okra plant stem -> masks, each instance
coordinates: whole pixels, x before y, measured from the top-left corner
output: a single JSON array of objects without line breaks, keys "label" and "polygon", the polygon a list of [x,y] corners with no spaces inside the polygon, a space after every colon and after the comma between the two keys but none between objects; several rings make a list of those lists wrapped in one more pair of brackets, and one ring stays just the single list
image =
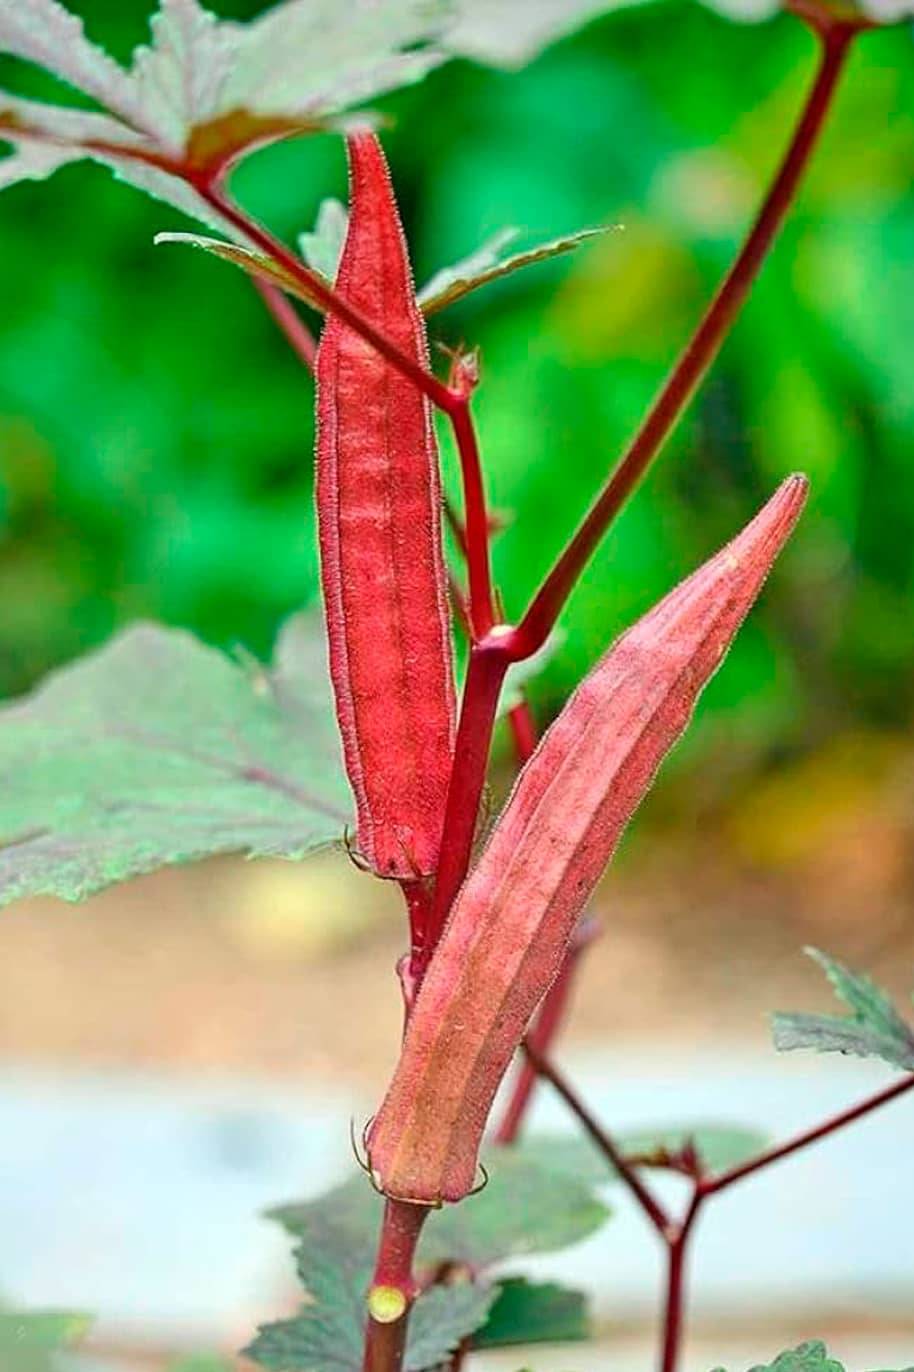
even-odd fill
[{"label": "okra plant stem", "polygon": [[429,1212],[426,1207],[388,1199],[385,1205],[373,1279],[368,1295],[368,1307],[363,1366],[363,1372],[401,1372],[405,1350],[411,1308],[417,1292],[413,1271],[415,1252],[422,1228]]},{"label": "okra plant stem", "polygon": [[446,385],[407,355],[375,325],[261,224],[238,206],[219,182],[206,179],[194,187],[206,202],[303,287],[322,309],[337,316],[362,337],[382,356],[415,384],[435,407],[450,415],[459,405],[461,398],[454,395]]},{"label": "okra plant stem", "polygon": [[268,311],[285,335],[293,350],[305,366],[313,372],[317,346],[313,334],[301,318],[292,303],[280,289],[255,276],[251,280],[262,299]]},{"label": "okra plant stem", "polygon": [[439,937],[449,908],[467,872],[484,784],[499,693],[509,662],[526,659],[543,646],[593,550],[659,450],[722,345],[782,225],[818,139],[857,26],[849,23],[831,25],[818,34],[821,52],[818,73],[761,210],[731,268],[618,467],[542,585],[517,626],[498,626],[473,648],[462,699],[456,749],[444,824],[432,939]]},{"label": "okra plant stem", "polygon": [[696,330],[683,351],[631,443],[579,527],[545,579],[518,626],[516,649],[521,657],[536,652],[547,639],[576,582],[603,535],[659,451],[724,342],[760,270],[795,197],[801,179],[818,140],[853,39],[859,28],[851,23],[833,25],[818,35],[821,49],[818,72],[786,152],[750,232]]},{"label": "okra plant stem", "polygon": [[534,1070],[551,1085],[627,1187],[664,1244],[667,1261],[667,1283],[659,1372],[677,1372],[686,1315],[686,1283],[689,1243],[695,1224],[706,1201],[740,1181],[816,1143],[914,1089],[914,1074],[905,1076],[853,1106],[734,1167],[713,1176],[705,1175],[698,1164],[693,1175],[693,1193],[682,1220],[674,1220],[639,1175],[638,1171],[558,1068],[527,1039],[523,1049]]}]

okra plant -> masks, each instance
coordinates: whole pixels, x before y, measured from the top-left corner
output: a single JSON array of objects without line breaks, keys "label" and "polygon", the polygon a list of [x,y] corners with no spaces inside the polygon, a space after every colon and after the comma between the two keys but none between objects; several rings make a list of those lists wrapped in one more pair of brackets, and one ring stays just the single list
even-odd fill
[{"label": "okra plant", "polygon": [[[819,66],[769,191],[741,249],[646,417],[521,617],[507,621],[489,561],[493,528],[473,407],[485,366],[473,348],[451,349],[445,374],[432,364],[425,320],[486,281],[579,246],[592,230],[509,256],[500,240],[443,272],[417,294],[382,144],[370,117],[351,109],[459,54],[515,66],[606,4],[573,0],[542,7],[506,0],[286,0],[246,26],[215,19],[194,0],[164,0],[129,71],[107,58],[57,0],[0,0],[0,52],[41,66],[91,100],[93,109],[0,94],[0,132],[13,151],[0,165],[0,185],[46,176],[67,162],[90,157],[221,234],[219,238],[169,234],[242,266],[315,380],[317,425],[315,485],[324,617],[298,615],[282,631],[270,666],[228,659],[182,632],[141,625],[0,713],[0,900],[47,892],[71,900],[164,865],[232,851],[294,859],[343,838],[366,875],[401,887],[408,938],[397,970],[404,1008],[403,1046],[389,1086],[356,1146],[362,1169],[326,1196],[275,1212],[294,1238],[307,1301],[295,1318],[261,1328],[245,1355],[273,1372],[454,1372],[474,1347],[584,1336],[587,1318],[581,1294],[512,1274],[509,1260],[571,1244],[605,1223],[604,1184],[628,1188],[667,1256],[659,1367],[680,1367],[689,1244],[709,1199],[914,1088],[914,1031],[872,983],[817,953],[850,1016],[777,1016],[776,1044],[880,1057],[903,1074],[878,1094],[774,1146],[747,1131],[678,1129],[658,1136],[618,1136],[593,1116],[556,1064],[554,1049],[569,990],[595,928],[588,902],[624,830],[757,597],[808,498],[805,477],[789,474],[743,529],[611,646],[540,738],[524,692],[524,673],[544,650],[591,554],[655,457],[720,348],[793,202],[854,43],[883,16],[841,0],[797,0],[792,9],[818,41]],[[230,173],[242,158],[268,142],[329,128],[345,138],[350,170],[350,207],[327,201],[300,254],[278,240],[231,197]],[[506,711],[519,771],[509,797],[494,820],[483,803],[494,728],[513,671]],[[556,1091],[581,1129],[580,1141],[521,1139],[532,1091],[540,1078]],[[0,1344],[50,1350],[75,1331],[65,1318],[3,1315]],[[450,426],[461,466],[463,507],[444,504],[434,414]],[[684,1213],[673,1214],[654,1192],[651,1169],[679,1172],[692,1188]],[[810,1343],[777,1358],[776,1372],[834,1372],[822,1345]],[[442,530],[447,519],[459,557],[449,566]],[[454,663],[457,636],[467,648],[461,681]],[[496,1119],[492,1108],[514,1061]]]}]

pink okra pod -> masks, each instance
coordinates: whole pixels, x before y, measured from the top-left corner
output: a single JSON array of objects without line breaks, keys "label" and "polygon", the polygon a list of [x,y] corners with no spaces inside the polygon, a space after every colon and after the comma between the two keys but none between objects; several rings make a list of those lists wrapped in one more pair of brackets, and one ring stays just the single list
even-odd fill
[{"label": "pink okra pod", "polygon": [[753,521],[730,543],[620,637],[571,697],[523,770],[481,856],[458,895],[412,1011],[396,1072],[367,1138],[369,1162],[376,1185],[389,1196],[431,1206],[463,1198],[476,1184],[478,1152],[494,1095],[536,1009],[560,969],[577,921],[632,815],[651,784],[663,758],[686,727],[698,695],[721,662],[804,506],[807,482],[796,475],[786,480]]}]

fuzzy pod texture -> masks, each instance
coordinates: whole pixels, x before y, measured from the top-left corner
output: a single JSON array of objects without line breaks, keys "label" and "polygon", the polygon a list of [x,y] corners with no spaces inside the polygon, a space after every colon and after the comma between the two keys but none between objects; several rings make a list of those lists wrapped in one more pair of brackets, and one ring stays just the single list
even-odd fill
[{"label": "fuzzy pod texture", "polygon": [[[318,431],[316,489],[323,597],[328,629],[330,668],[349,781],[356,799],[358,848],[378,874],[405,880],[432,873],[436,868],[453,745],[455,705],[448,602],[442,540],[442,504],[438,455],[429,403],[419,390],[348,326],[332,315],[325,324],[316,360]],[[336,281],[337,290],[416,362],[428,365],[425,325],[417,305],[406,246],[383,152],[374,134],[361,131],[348,139],[351,189],[350,221]]]},{"label": "fuzzy pod texture", "polygon": [[686,726],[701,689],[719,665],[806,501],[806,479],[792,476],[738,536],[620,637],[572,696],[522,772],[481,857],[459,893],[413,1008],[396,1072],[368,1136],[369,1161],[376,1184],[389,1195],[433,1205],[461,1199],[473,1188],[481,1139],[495,1093],[532,1016],[558,972],[580,914],[637,805],[649,788],[661,761]]}]

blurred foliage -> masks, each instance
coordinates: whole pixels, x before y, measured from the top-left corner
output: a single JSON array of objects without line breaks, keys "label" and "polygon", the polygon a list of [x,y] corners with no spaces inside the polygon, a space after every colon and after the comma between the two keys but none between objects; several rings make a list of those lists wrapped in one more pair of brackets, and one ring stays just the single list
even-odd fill
[{"label": "blurred foliage", "polygon": [[[607,16],[518,73],[497,73],[460,61],[381,105],[392,121],[386,139],[420,281],[508,223],[523,227],[526,242],[607,221],[619,227],[570,257],[495,284],[432,322],[443,343],[480,343],[485,374],[478,409],[493,501],[511,520],[496,545],[496,571],[510,611],[519,611],[636,423],[726,265],[773,169],[815,60],[810,37],[787,17],[759,27],[732,25],[696,5],[661,3]],[[317,594],[314,520],[311,503],[312,387],[241,275],[196,253],[151,245],[155,231],[188,227],[176,213],[115,182],[102,169],[80,166],[0,196],[0,594],[0,693],[13,693],[139,615],[189,626],[220,646],[239,641],[265,656],[280,618]],[[803,195],[720,362],[656,468],[594,559],[565,619],[566,637],[535,688],[538,709],[549,711],[614,634],[739,527],[786,471],[803,467],[814,479],[812,506],[766,597],[707,696],[684,759],[714,750],[732,765],[835,732],[851,722],[904,728],[914,697],[914,485],[906,476],[914,451],[914,47],[907,27],[869,35],[860,43]],[[322,196],[346,194],[340,140],[325,136],[263,151],[235,177],[240,199],[289,238],[312,224]],[[144,36],[148,0],[82,0],[89,33],[122,57]],[[44,93],[40,80],[4,64],[4,83]],[[243,18],[264,7],[253,0],[221,0],[219,12]]]}]

